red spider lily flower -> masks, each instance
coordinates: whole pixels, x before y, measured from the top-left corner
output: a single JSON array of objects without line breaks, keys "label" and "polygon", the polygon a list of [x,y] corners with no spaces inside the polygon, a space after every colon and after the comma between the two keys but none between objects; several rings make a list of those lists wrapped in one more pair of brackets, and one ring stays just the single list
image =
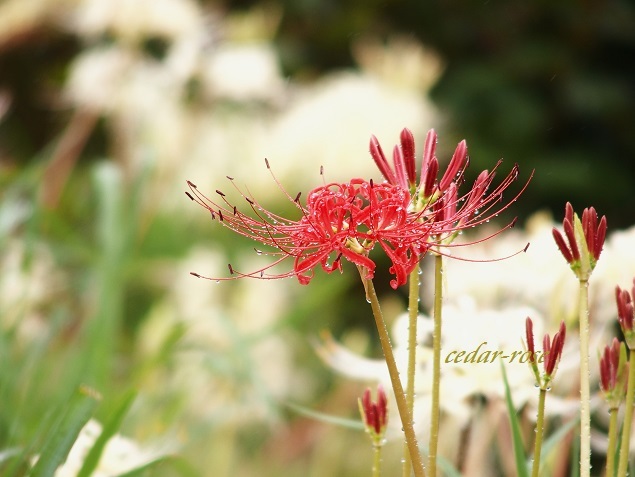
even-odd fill
[{"label": "red spider lily flower", "polygon": [[[191,193],[186,193],[188,197],[210,211],[212,218],[235,232],[260,242],[276,250],[269,254],[279,257],[271,264],[251,273],[240,273],[229,264],[230,273],[235,276],[226,279],[245,277],[272,279],[295,276],[301,284],[308,284],[314,275],[314,268],[319,266],[328,273],[341,269],[341,258],[347,259],[365,271],[367,280],[373,278],[376,265],[368,255],[377,243],[392,261],[390,271],[396,278],[390,282],[393,288],[403,285],[429,247],[430,220],[422,221],[408,213],[410,195],[407,190],[389,183],[376,184],[358,178],[343,184],[329,184],[317,188],[309,193],[306,206],[300,206],[299,195],[294,199],[284,192],[300,211],[300,218],[296,220],[287,219],[267,211],[252,198],[242,194],[253,214],[245,214],[229,201],[224,193],[216,191],[220,198],[215,201],[200,192],[193,183],[188,182]],[[293,270],[279,274],[265,273],[272,267],[289,258],[293,259]]]},{"label": "red spider lily flower", "polygon": [[358,401],[360,411],[366,430],[372,438],[375,445],[381,445],[386,430],[387,422],[387,398],[382,386],[378,384],[377,395],[377,402],[371,401],[371,390],[367,388],[362,397]]},{"label": "red spider lily flower", "polygon": [[632,297],[635,297],[635,278],[633,281],[632,295],[626,290],[622,290],[618,285],[615,290],[618,314],[618,319],[627,344],[630,350],[635,349],[634,309]]},{"label": "red spider lily flower", "polygon": [[[437,186],[436,181],[438,163],[434,155],[436,136],[431,130],[426,141],[422,174],[423,191],[415,191],[420,195],[432,194],[426,206],[416,206],[408,186],[414,178],[414,141],[410,132],[406,130],[402,133],[402,146],[395,150],[395,172],[390,168],[376,139],[371,142],[371,153],[388,181],[380,184],[357,179],[341,184],[331,183],[315,189],[309,193],[305,207],[300,204],[300,194],[293,199],[274,177],[274,181],[298,210],[300,217],[296,220],[284,218],[266,210],[252,197],[238,190],[251,211],[248,215],[231,203],[223,192],[216,190],[219,198],[213,199],[200,192],[194,184],[188,181],[190,192],[186,192],[189,198],[208,210],[212,217],[231,230],[273,248],[269,254],[278,257],[273,263],[254,272],[242,273],[228,265],[231,276],[225,279],[248,277],[271,279],[295,276],[301,284],[308,284],[314,275],[314,269],[319,266],[326,272],[341,271],[342,258],[356,265],[368,280],[373,278],[376,265],[369,255],[377,244],[393,263],[388,271],[396,277],[389,283],[395,289],[407,282],[408,275],[415,270],[421,258],[432,246],[438,254],[440,246],[447,246],[461,229],[475,226],[488,221],[515,201],[525,189],[529,181],[516,196],[501,207],[495,206],[502,202],[503,193],[518,177],[517,164],[493,191],[488,192],[501,161],[489,172],[483,170],[469,192],[459,197],[457,177],[461,177],[467,160],[465,143],[460,143],[448,169]],[[267,273],[271,268],[288,259],[293,259],[293,269],[279,274]],[[514,221],[507,226],[481,241],[489,238],[514,225]],[[193,273],[196,277],[219,280]]]},{"label": "red spider lily flower", "polygon": [[579,279],[587,280],[595,267],[602,251],[606,235],[607,227],[606,217],[602,216],[598,224],[598,215],[593,207],[584,209],[581,222],[568,201],[565,207],[565,217],[563,221],[563,227],[566,240],[560,231],[555,228],[551,231],[555,241],[561,253]]},{"label": "red spider lily flower", "polygon": [[533,323],[528,316],[526,322],[526,331],[527,347],[529,355],[528,361],[538,385],[541,389],[547,390],[550,388],[550,384],[554,378],[563,350],[566,333],[566,326],[562,321],[558,332],[555,333],[552,340],[547,333],[543,339],[543,354],[544,358],[543,367],[544,371],[541,377],[537,367],[533,331]]},{"label": "red spider lily flower", "polygon": [[606,346],[602,355],[599,360],[600,366],[600,387],[610,408],[617,409],[620,405],[625,396],[628,377],[629,364],[627,359],[626,346],[615,337],[610,346]]}]

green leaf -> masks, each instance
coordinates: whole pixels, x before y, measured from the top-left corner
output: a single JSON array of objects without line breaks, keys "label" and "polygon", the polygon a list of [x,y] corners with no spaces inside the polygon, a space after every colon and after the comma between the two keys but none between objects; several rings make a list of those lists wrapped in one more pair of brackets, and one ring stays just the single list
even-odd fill
[{"label": "green leaf", "polygon": [[517,475],[519,477],[528,477],[529,474],[524,453],[524,445],[520,429],[520,425],[517,416],[515,407],[512,400],[511,393],[503,361],[501,359],[501,367],[505,390],[505,398],[512,431],[513,444]]},{"label": "green leaf", "polygon": [[178,475],[185,477],[199,477],[199,475],[185,459],[175,456],[164,456],[159,458],[123,474],[120,474],[116,477],[141,477],[152,474],[147,473],[153,468],[160,465],[172,467],[176,471]]},{"label": "green leaf", "polygon": [[[454,467],[452,463],[441,455],[437,455],[437,462],[438,468],[442,470],[445,477],[462,477],[462,474]],[[428,447],[424,446],[420,446],[426,456],[429,452],[428,451]]]},{"label": "green leaf", "polygon": [[339,426],[357,430],[363,430],[364,426],[361,420],[356,420],[338,417],[318,412],[302,406],[288,402],[284,404],[296,413],[312,418],[319,421]]},{"label": "green leaf", "polygon": [[576,435],[572,442],[572,450],[570,454],[571,458],[570,459],[570,466],[571,472],[570,477],[579,477],[580,473],[580,436],[577,432]]},{"label": "green leaf", "polygon": [[78,474],[77,477],[89,477],[97,466],[104,450],[109,440],[117,433],[120,428],[124,418],[133,402],[136,396],[136,392],[130,391],[125,395],[113,414],[104,426],[100,435],[88,453]]},{"label": "green leaf", "polygon": [[[561,427],[544,441],[542,447],[542,455],[546,455],[554,451],[556,447],[560,442],[579,422],[579,416],[575,419],[573,419]],[[545,461],[544,459],[541,463],[541,468]]]},{"label": "green leaf", "polygon": [[437,456],[437,464],[439,468],[443,471],[446,477],[462,477],[461,473],[453,466],[451,462],[441,456]]},{"label": "green leaf", "polygon": [[74,393],[66,410],[54,425],[50,428],[39,459],[31,471],[30,477],[51,477],[59,466],[65,461],[83,426],[89,421],[100,398],[97,392],[90,388],[81,385],[78,390]]}]

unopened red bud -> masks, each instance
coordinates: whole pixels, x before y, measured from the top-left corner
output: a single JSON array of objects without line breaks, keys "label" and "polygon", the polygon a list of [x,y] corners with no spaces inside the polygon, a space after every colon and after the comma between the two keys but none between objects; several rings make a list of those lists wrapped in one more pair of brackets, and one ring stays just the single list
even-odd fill
[{"label": "unopened red bud", "polygon": [[405,127],[400,134],[400,140],[407,176],[409,185],[413,187],[416,183],[415,147],[415,141],[412,132]]},{"label": "unopened red bud", "polygon": [[406,172],[406,166],[404,160],[404,156],[402,150],[399,146],[394,146],[393,151],[393,160],[395,171],[396,180],[396,184],[406,189],[408,188],[408,180]]},{"label": "unopened red bud", "polygon": [[[420,187],[428,182],[428,178],[430,175],[428,171],[431,161],[435,159],[435,154],[437,139],[437,135],[434,129],[430,129],[427,134],[425,142],[421,168]],[[436,175],[438,171],[438,160],[437,163],[437,170],[434,174],[432,181],[433,184],[436,179]],[[430,195],[426,195],[427,198]]]},{"label": "unopened red bud", "polygon": [[552,228],[552,234],[554,239],[561,253],[564,257],[566,261],[570,264],[572,263],[574,259],[572,254],[567,245],[561,233],[555,228]]},{"label": "unopened red bud", "polygon": [[377,139],[374,135],[371,135],[370,144],[370,153],[372,157],[379,169],[381,173],[388,182],[392,184],[396,184],[396,179],[394,175],[389,166],[382,149]]}]

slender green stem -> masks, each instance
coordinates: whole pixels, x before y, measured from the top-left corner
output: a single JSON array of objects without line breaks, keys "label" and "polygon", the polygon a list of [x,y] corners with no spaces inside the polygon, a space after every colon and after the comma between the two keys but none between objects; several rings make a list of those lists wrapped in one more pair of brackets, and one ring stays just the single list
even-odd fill
[{"label": "slender green stem", "polygon": [[[417,335],[417,323],[419,307],[419,285],[420,287],[419,274],[420,268],[417,266],[409,276],[409,296],[408,309],[409,315],[408,338],[408,364],[407,375],[406,400],[409,413],[413,416],[414,401],[416,357]],[[410,477],[412,468],[407,442],[404,441],[404,450],[402,472],[402,477]]]},{"label": "slender green stem", "polygon": [[610,415],[609,432],[609,437],[607,454],[606,463],[606,477],[614,477],[615,457],[616,446],[617,432],[617,426],[618,408],[611,408],[609,411]]},{"label": "slender green stem", "polygon": [[435,282],[433,317],[434,322],[433,341],[433,369],[432,396],[430,430],[429,453],[429,461],[428,468],[431,476],[436,476],[437,455],[439,424],[439,398],[440,376],[441,333],[442,321],[442,287],[443,265],[443,259],[442,255],[435,255],[435,273],[434,284]]},{"label": "slender green stem", "polygon": [[537,419],[536,424],[536,434],[534,446],[534,453],[531,477],[538,477],[539,475],[541,455],[541,450],[543,438],[544,426],[544,416],[546,393],[546,389],[540,388]]},{"label": "slender green stem", "polygon": [[380,442],[379,444],[373,445],[373,458],[372,477],[380,477],[381,471],[381,452],[382,446]]},{"label": "slender green stem", "polygon": [[389,373],[405,437],[408,447],[415,477],[425,477],[425,473],[422,458],[419,452],[411,414],[408,410],[405,395],[392,349],[389,336],[372,280],[364,279],[367,296],[370,302],[379,336],[380,342]]},{"label": "slender green stem", "polygon": [[618,473],[618,477],[625,477],[627,473],[629,461],[629,454],[631,429],[633,414],[633,408],[635,393],[635,350],[629,349],[629,372],[626,399],[626,404],[624,420],[622,431],[622,437],[619,460]]},{"label": "slender green stem", "polygon": [[589,371],[589,322],[588,299],[588,280],[579,280],[579,319],[580,341],[580,398],[581,402],[580,411],[581,421],[580,444],[580,477],[590,477],[591,462],[590,461],[591,452],[590,445],[590,394]]}]

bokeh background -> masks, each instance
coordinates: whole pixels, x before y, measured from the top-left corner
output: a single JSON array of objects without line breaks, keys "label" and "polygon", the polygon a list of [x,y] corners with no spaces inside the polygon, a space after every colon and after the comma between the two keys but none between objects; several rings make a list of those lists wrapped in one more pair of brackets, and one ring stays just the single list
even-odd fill
[{"label": "bokeh background", "polygon": [[[204,191],[231,191],[230,175],[269,208],[291,213],[293,209],[264,166],[266,156],[275,175],[292,197],[322,183],[359,177],[380,179],[368,154],[368,138],[374,133],[389,152],[404,126],[414,131],[419,158],[427,129],[439,132],[438,155],[443,165],[460,139],[467,139],[471,162],[468,181],[503,158],[502,173],[518,162],[523,183],[536,170],[528,189],[506,215],[520,217],[520,226],[538,210],[560,219],[567,200],[578,210],[593,204],[608,220],[610,229],[623,229],[635,224],[635,140],[635,5],[627,0],[537,2],[515,1],[379,1],[3,0],[0,4],[0,452],[0,464],[15,470],[15,455],[38,454],[54,418],[80,383],[91,387],[103,396],[94,416],[103,423],[132,389],[138,394],[121,427],[128,453],[141,463],[159,455],[179,455],[183,466],[155,466],[151,475],[290,476],[368,475],[370,448],[362,431],[306,415],[311,411],[357,420],[357,400],[367,383],[336,374],[315,351],[325,330],[361,355],[380,356],[362,292],[353,268],[329,277],[319,273],[308,288],[292,280],[220,282],[197,280],[188,273],[226,277],[228,262],[245,271],[267,264],[248,241],[231,236],[185,196],[187,179]],[[404,293],[389,294],[387,272],[377,282],[390,320],[405,310]],[[124,466],[105,475],[115,475],[135,466],[122,458]],[[387,453],[399,454],[401,445],[389,443]]]}]

